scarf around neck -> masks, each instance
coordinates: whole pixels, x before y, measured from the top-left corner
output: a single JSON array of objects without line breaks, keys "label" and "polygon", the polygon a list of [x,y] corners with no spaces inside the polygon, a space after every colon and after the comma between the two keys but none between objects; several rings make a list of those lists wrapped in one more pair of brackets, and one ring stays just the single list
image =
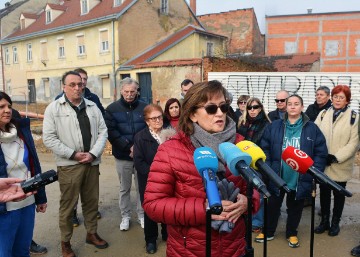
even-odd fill
[{"label": "scarf around neck", "polygon": [[223,131],[216,133],[210,133],[201,128],[197,123],[193,123],[194,127],[194,133],[190,137],[192,143],[195,148],[204,147],[202,146],[210,147],[216,154],[219,160],[219,166],[217,172],[225,172],[225,166],[226,162],[221,156],[218,148],[221,143],[226,142],[234,143],[236,138],[236,125],[234,121],[228,117],[226,117],[226,125]]}]

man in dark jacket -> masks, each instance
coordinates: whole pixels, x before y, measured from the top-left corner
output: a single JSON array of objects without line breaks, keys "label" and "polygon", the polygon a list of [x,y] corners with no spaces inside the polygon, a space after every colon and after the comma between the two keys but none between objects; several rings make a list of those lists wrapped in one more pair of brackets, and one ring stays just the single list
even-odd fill
[{"label": "man in dark jacket", "polygon": [[316,100],[315,100],[314,104],[309,105],[305,112],[310,119],[313,123],[316,119],[318,115],[322,110],[327,109],[332,105],[332,103],[330,99],[330,89],[326,86],[320,86],[316,91],[316,97],[315,95]]},{"label": "man in dark jacket", "polygon": [[120,83],[120,88],[121,98],[108,106],[105,112],[105,121],[108,128],[108,139],[112,145],[112,153],[115,157],[116,167],[120,182],[119,203],[122,219],[120,226],[120,230],[124,231],[128,230],[131,217],[131,208],[130,193],[132,182],[132,175],[134,174],[136,190],[137,192],[137,211],[138,221],[144,228],[144,215],[140,200],[139,192],[137,186],[137,174],[134,167],[133,158],[133,146],[135,134],[146,127],[143,115],[143,111],[146,104],[138,99],[139,84],[136,80],[129,78],[124,78]]},{"label": "man in dark jacket", "polygon": [[279,119],[283,119],[286,112],[286,100],[289,96],[289,95],[288,91],[284,90],[281,90],[277,92],[275,100],[277,108],[277,109],[268,113],[268,116],[272,122],[273,121]]}]

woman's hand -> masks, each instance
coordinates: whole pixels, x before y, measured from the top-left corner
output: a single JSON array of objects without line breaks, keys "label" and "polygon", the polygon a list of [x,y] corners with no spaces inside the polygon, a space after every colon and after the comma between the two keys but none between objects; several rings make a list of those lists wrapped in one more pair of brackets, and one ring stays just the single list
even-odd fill
[{"label": "woman's hand", "polygon": [[38,204],[36,207],[36,212],[40,212],[45,213],[47,208],[47,204],[46,203],[44,204]]},{"label": "woman's hand", "polygon": [[230,222],[235,223],[241,215],[247,211],[248,204],[246,196],[242,195],[243,194],[238,194],[237,197],[237,202],[235,203],[232,202],[227,200],[222,200],[222,202],[223,212],[219,215],[212,215],[212,219],[215,220],[226,220]]}]

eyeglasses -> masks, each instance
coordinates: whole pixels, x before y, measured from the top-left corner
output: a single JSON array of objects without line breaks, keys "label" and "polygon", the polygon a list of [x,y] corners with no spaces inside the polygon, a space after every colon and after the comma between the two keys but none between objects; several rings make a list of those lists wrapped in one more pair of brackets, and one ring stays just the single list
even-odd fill
[{"label": "eyeglasses", "polygon": [[282,103],[286,101],[286,99],[275,99],[276,104],[277,103],[282,102]]},{"label": "eyeglasses", "polygon": [[163,120],[163,116],[161,114],[160,116],[148,118],[148,120],[149,120],[153,122],[159,121]]},{"label": "eyeglasses", "polygon": [[247,106],[247,110],[252,110],[252,109],[256,110],[262,107],[259,105],[254,105],[252,106]]},{"label": "eyeglasses", "polygon": [[240,104],[246,104],[246,101],[239,101],[237,104],[239,105]]},{"label": "eyeglasses", "polygon": [[219,107],[221,111],[221,112],[226,113],[229,111],[230,105],[231,104],[225,103],[221,104],[219,106],[215,104],[210,104],[205,106],[201,106],[198,108],[204,108],[208,115],[209,114],[216,114],[216,113]]},{"label": "eyeglasses", "polygon": [[347,97],[344,96],[334,95],[332,98],[336,100],[343,100]]},{"label": "eyeglasses", "polygon": [[85,85],[81,82],[77,83],[73,83],[67,84],[69,87],[74,88],[75,86],[79,86],[77,87],[81,88]]}]

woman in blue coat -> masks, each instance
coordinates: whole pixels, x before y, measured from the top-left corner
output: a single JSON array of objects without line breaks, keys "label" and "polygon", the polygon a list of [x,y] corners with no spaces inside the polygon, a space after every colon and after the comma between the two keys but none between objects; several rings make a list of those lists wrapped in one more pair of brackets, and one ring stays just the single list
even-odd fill
[{"label": "woman in blue coat", "polygon": [[[281,207],[285,194],[287,194],[286,201],[287,209],[286,236],[290,247],[295,248],[300,245],[297,235],[297,229],[300,222],[304,205],[304,198],[311,198],[312,177],[308,174],[300,174],[290,168],[281,158],[282,153],[288,146],[292,146],[306,152],[314,161],[313,166],[323,172],[326,164],[327,150],[325,138],[320,130],[303,112],[303,99],[297,95],[292,95],[286,99],[287,109],[284,120],[277,120],[267,127],[264,133],[260,144],[267,157],[266,162],[287,184],[291,191],[288,193],[281,189],[280,190],[270,183],[268,188],[272,195],[269,199],[268,206],[269,206],[267,236],[267,240],[273,240],[276,229]],[[264,242],[264,234],[261,233],[255,239],[256,242]]]}]

